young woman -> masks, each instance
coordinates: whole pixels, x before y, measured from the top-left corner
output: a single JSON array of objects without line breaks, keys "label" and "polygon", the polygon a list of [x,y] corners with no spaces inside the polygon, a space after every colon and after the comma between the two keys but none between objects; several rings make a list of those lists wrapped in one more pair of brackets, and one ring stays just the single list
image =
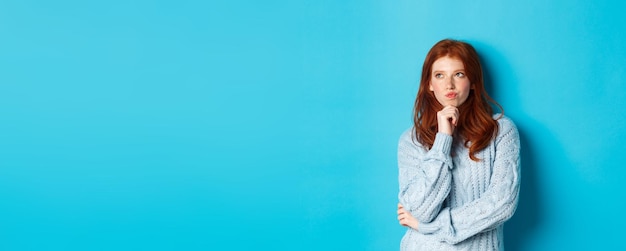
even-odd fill
[{"label": "young woman", "polygon": [[502,109],[486,92],[479,58],[474,48],[468,43],[447,39],[439,42],[429,51],[423,64],[422,75],[414,109],[414,126],[401,135],[398,148],[399,182],[400,188],[398,210],[399,224],[409,227],[401,242],[401,250],[503,250],[503,223],[513,216],[517,205],[520,182],[520,146],[518,132],[513,122],[502,114],[494,115],[491,103]]}]

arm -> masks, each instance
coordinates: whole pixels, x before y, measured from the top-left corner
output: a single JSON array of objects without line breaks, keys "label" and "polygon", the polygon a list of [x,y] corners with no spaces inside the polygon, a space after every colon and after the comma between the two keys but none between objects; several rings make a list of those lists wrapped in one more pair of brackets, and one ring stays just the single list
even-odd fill
[{"label": "arm", "polygon": [[458,208],[444,208],[433,222],[420,224],[418,229],[421,233],[437,235],[443,241],[453,244],[458,243],[481,232],[487,231],[497,227],[502,224],[512,216],[517,206],[520,182],[520,155],[519,151],[520,147],[518,131],[513,123],[507,120],[502,122],[500,135],[496,139],[496,153],[489,186],[481,197]]},{"label": "arm", "polygon": [[433,147],[429,151],[413,142],[412,130],[408,130],[401,136],[398,149],[399,183],[400,187],[399,200],[405,209],[421,223],[426,222],[431,222],[439,213],[442,204],[450,192],[451,186],[451,175],[452,161],[450,156],[450,152],[452,143],[452,136],[442,133],[437,133]]}]

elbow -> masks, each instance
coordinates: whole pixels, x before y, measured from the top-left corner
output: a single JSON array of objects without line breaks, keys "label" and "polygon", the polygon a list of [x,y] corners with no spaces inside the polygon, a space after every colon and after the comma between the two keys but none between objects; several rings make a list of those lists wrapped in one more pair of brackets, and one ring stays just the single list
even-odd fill
[{"label": "elbow", "polygon": [[505,208],[503,217],[502,221],[505,222],[512,218],[515,212],[516,212],[518,201],[517,196],[515,196],[515,198],[511,200],[509,205]]},{"label": "elbow", "polygon": [[519,195],[519,184],[515,186],[514,192],[510,194],[510,195],[506,201],[505,205],[504,203],[502,222],[506,222],[507,221],[513,216],[516,211],[518,205]]}]

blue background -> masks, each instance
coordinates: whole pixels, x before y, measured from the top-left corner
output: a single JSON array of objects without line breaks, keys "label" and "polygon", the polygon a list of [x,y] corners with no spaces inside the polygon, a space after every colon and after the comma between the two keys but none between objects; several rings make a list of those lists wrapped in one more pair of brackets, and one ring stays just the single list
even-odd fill
[{"label": "blue background", "polygon": [[399,134],[411,125],[412,108],[424,55],[435,42],[448,37],[472,42],[482,56],[490,92],[519,127],[522,141],[523,175],[520,204],[515,216],[506,225],[507,250],[598,250],[623,248],[626,204],[622,189],[626,173],[625,124],[626,4],[619,1],[598,0],[516,1],[299,1],[54,1],[4,0],[0,2],[0,250],[397,250],[404,230],[396,221],[397,185],[396,147]]}]

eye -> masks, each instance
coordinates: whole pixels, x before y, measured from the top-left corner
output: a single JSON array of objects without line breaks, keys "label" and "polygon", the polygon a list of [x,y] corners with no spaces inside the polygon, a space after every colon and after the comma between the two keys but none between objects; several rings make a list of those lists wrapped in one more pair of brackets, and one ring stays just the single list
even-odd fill
[{"label": "eye", "polygon": [[435,76],[435,78],[439,79],[443,78],[443,74],[440,73],[436,73]]},{"label": "eye", "polygon": [[455,76],[461,78],[465,77],[465,74],[463,72],[459,72],[455,74]]}]

